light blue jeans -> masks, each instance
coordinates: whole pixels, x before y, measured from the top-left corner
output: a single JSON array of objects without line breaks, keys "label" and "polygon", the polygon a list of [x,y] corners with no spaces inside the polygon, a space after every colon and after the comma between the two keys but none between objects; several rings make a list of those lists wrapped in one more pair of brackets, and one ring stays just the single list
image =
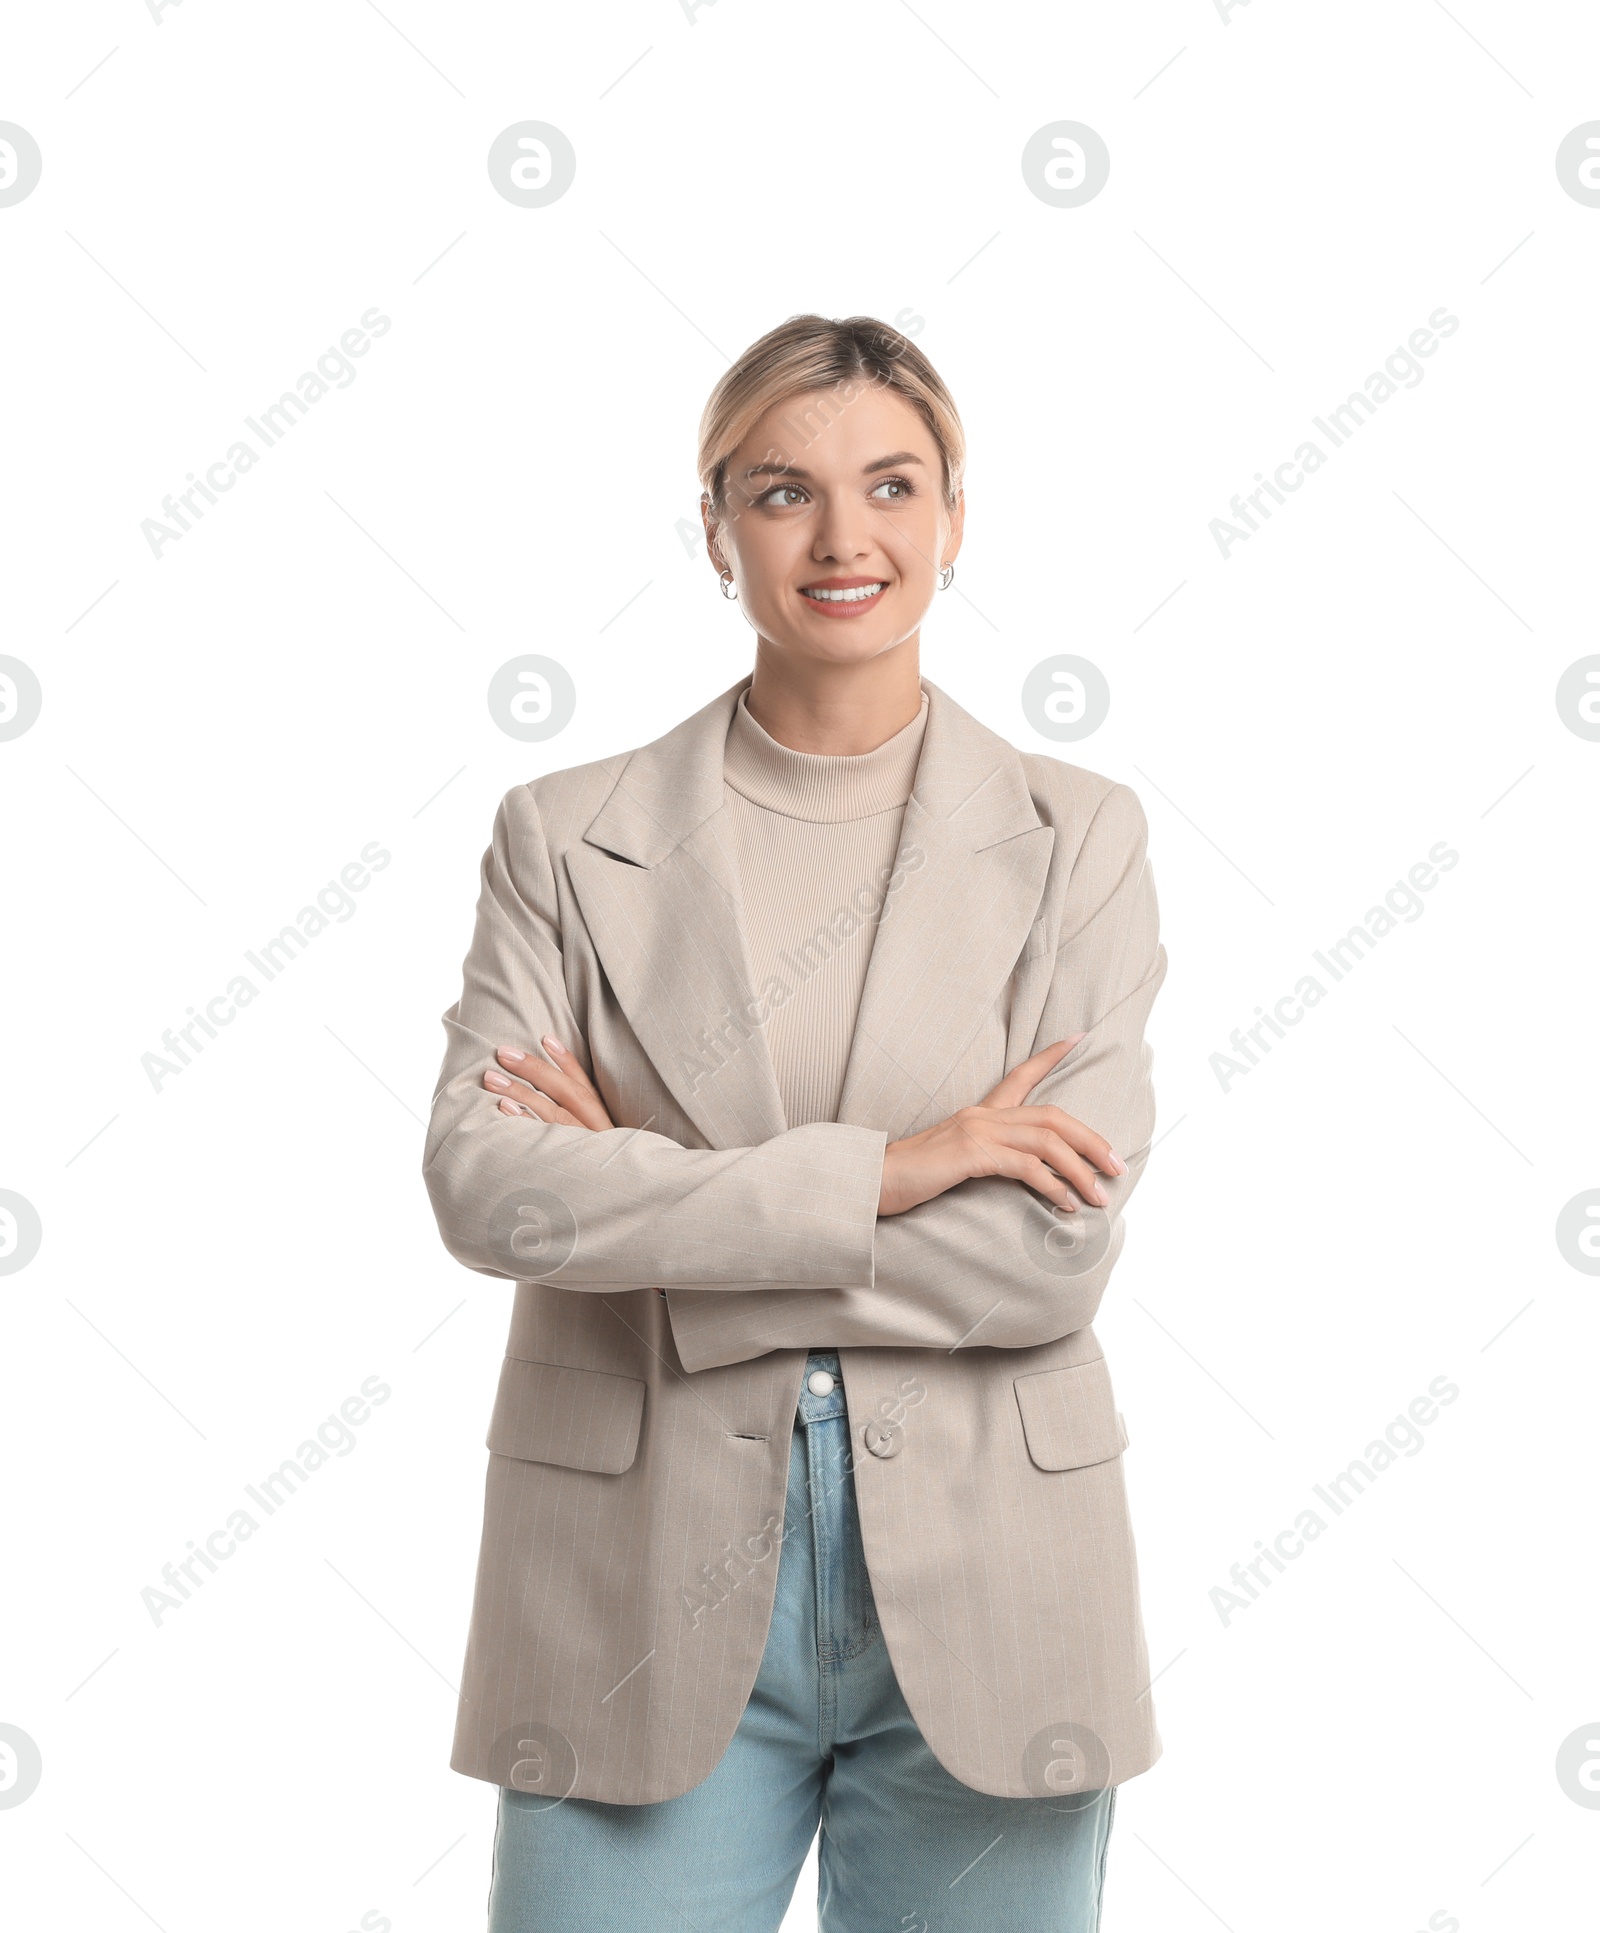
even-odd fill
[{"label": "light blue jeans", "polygon": [[838,1356],[818,1352],[806,1366],[833,1379],[826,1395],[803,1388],[793,1436],[775,1607],[763,1661],[741,1722],[714,1772],[691,1791],[661,1803],[626,1806],[500,1790],[488,1933],[777,1933],[813,1838],[820,1829],[818,1921],[824,1933],[1097,1933],[1115,1787],[1065,1801],[991,1798],[960,1783],[933,1758],[900,1694],[879,1626],[861,1545]]}]

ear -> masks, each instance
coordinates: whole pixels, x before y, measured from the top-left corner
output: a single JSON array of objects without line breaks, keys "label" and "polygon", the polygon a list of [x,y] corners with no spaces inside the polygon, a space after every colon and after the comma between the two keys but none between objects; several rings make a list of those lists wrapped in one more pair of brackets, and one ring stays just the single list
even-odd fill
[{"label": "ear", "polygon": [[719,576],[730,567],[718,547],[717,541],[720,528],[720,524],[713,511],[709,496],[703,493],[700,502],[703,526],[705,531],[707,554]]},{"label": "ear", "polygon": [[943,547],[941,564],[952,564],[960,551],[964,528],[964,491],[958,490],[954,504],[949,509],[949,535]]}]

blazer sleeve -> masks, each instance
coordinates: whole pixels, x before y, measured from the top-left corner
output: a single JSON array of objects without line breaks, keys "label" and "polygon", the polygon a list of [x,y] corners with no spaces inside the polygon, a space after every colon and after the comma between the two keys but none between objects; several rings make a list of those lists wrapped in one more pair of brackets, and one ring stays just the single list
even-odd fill
[{"label": "blazer sleeve", "polygon": [[464,964],[462,997],[443,1015],[447,1046],[430,1118],[422,1169],[444,1245],[464,1266],[507,1280],[540,1280],[581,1291],[681,1284],[844,1286],[871,1282],[885,1132],[842,1124],[810,1124],[749,1147],[692,1149],[645,1129],[594,1130],[505,1115],[481,1082],[499,1046],[552,1034],[590,1064],[566,990],[554,870],[533,790],[521,785],[502,799],[483,861],[474,935]]},{"label": "blazer sleeve", "polygon": [[1144,1035],[1149,1014],[1166,972],[1143,808],[1133,790],[1118,783],[1103,798],[1075,859],[1052,975],[1034,1040],[1021,1059],[1077,1031],[1087,1035],[1027,1097],[1029,1104],[1055,1104],[1104,1135],[1127,1164],[1126,1175],[1102,1178],[1109,1206],[1062,1214],[1025,1184],[1007,1177],[972,1178],[906,1212],[877,1221],[871,1283],[751,1294],[674,1292],[669,1299],[679,1356],[690,1371],[741,1361],[784,1347],[1030,1348],[1059,1339],[1092,1322],[1124,1242],[1123,1212],[1146,1167],[1155,1123],[1152,1050]]}]

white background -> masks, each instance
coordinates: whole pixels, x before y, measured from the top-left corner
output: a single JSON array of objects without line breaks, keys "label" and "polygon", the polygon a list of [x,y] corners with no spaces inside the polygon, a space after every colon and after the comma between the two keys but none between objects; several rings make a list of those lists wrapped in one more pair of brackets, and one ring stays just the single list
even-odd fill
[{"label": "white background", "polygon": [[[894,1],[460,10],[408,0],[259,7],[94,1],[14,12],[0,48],[0,112],[40,144],[40,186],[0,215],[9,653],[42,681],[40,721],[0,750],[10,931],[1,1179],[43,1217],[38,1258],[1,1282],[6,1573],[0,1717],[38,1742],[43,1781],[0,1825],[17,1927],[345,1933],[375,1913],[404,1933],[481,1926],[496,1792],[447,1768],[478,1534],[484,1439],[511,1293],[444,1254],[420,1180],[423,1128],[496,801],[515,782],[653,739],[747,670],[752,638],[675,525],[694,516],[697,413],[727,358],[793,311],[900,317],[954,388],[971,437],[966,550],[924,633],[924,673],[1011,741],[1129,781],[1146,807],[1170,971],[1151,1023],[1161,1127],[1099,1327],[1122,1409],[1164,1758],[1118,1793],[1105,1933],[1413,1933],[1448,1914],[1467,1933],[1587,1923],[1600,1821],[1557,1784],[1560,1742],[1600,1718],[1592,1491],[1598,1282],[1562,1259],[1555,1217],[1600,1178],[1592,1107],[1596,762],[1554,702],[1560,673],[1594,651],[1596,210],[1561,189],[1556,145],[1600,112],[1600,23],[1578,6],[1201,4],[1057,10]],[[201,1057],[155,1092],[140,1061],[373,839],[393,862]],[[374,305],[393,326],[257,467],[158,560],[139,527]],[[327,1467],[158,1627],[140,1597],[370,1375],[394,1392]],[[1324,468],[1225,560],[1207,529],[1442,305],[1461,326]],[[1461,1395],[1259,1600],[1224,1623],[1209,1595],[1440,1375]],[[1460,861],[1269,1057],[1225,1091],[1210,1061],[1442,839]],[[1088,742],[1052,745],[1021,714],[1024,674],[1059,651],[1090,657],[1111,682],[1111,716]],[[500,198],[484,165],[494,135],[525,118],[555,123],[579,157],[572,191],[540,210]],[[491,674],[531,650],[571,670],[577,716],[551,743],[515,742],[485,706]],[[1061,118],[1095,127],[1113,158],[1105,192],[1072,210],[1031,194],[1019,162],[1029,135]],[[786,1925],[815,1924],[809,1868]]]}]

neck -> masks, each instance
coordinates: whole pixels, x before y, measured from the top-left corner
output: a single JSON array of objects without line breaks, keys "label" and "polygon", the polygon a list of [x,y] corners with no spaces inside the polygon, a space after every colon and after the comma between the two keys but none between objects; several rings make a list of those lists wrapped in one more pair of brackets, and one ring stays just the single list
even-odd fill
[{"label": "neck", "polygon": [[798,658],[759,639],[754,671],[745,701],[751,716],[777,742],[793,750],[829,756],[864,754],[877,748],[918,716],[922,700],[919,678],[919,632],[863,663],[838,663]]}]

